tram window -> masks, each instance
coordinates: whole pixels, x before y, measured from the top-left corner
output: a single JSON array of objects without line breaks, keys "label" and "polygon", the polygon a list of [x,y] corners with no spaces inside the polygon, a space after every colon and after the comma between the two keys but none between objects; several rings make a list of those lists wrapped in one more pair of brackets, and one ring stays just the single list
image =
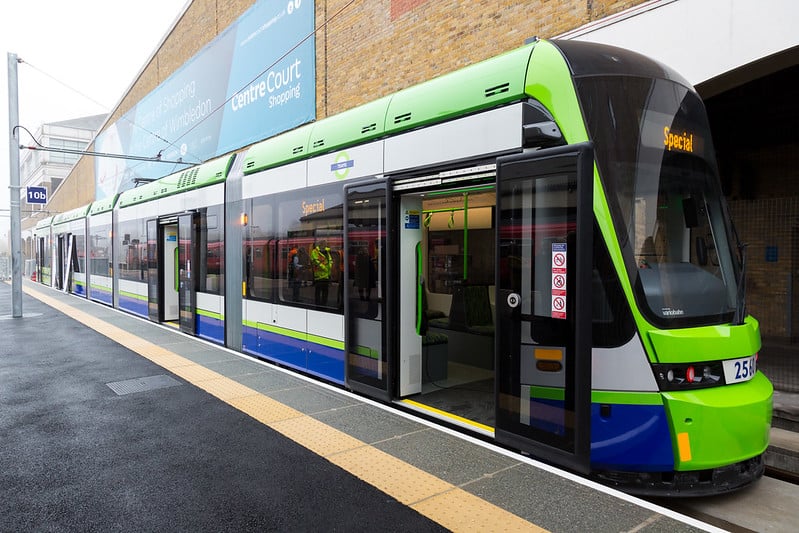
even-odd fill
[{"label": "tram window", "polygon": [[428,290],[433,293],[446,294],[453,294],[453,286],[458,286],[467,283],[473,285],[494,285],[494,267],[492,254],[483,251],[495,249],[495,237],[493,229],[482,229],[468,230],[468,240],[469,254],[464,257],[464,233],[461,229],[445,231],[430,231],[428,235],[428,261],[429,283]]},{"label": "tram window", "polygon": [[578,89],[596,151],[596,159],[608,196],[610,210],[614,218],[626,265],[638,305],[649,320],[661,327],[679,327],[719,323],[731,319],[736,308],[738,270],[715,168],[711,137],[702,103],[696,94],[679,84],[663,79],[609,77],[579,78]]},{"label": "tram window", "polygon": [[211,294],[224,294],[224,232],[222,210],[222,206],[212,206],[202,210],[199,231],[200,265],[201,270],[199,278],[200,291]]},{"label": "tram window", "polygon": [[73,265],[75,273],[85,273],[85,260],[86,254],[85,235],[85,231],[81,229],[73,233],[75,241],[75,257],[77,258],[77,262]]},{"label": "tram window", "polygon": [[594,245],[592,277],[592,300],[593,346],[597,347],[608,348],[620,346],[626,343],[632,336],[635,330],[631,312],[609,254],[598,227],[594,224],[594,232],[593,241]]},{"label": "tram window", "polygon": [[278,204],[278,239],[275,247],[277,270],[276,275],[279,301],[327,309],[341,310],[343,306],[343,254],[342,245],[343,211],[342,206],[343,198],[339,187],[325,186],[305,189],[301,191],[280,196]]},{"label": "tram window", "polygon": [[247,296],[260,300],[271,301],[275,275],[272,257],[270,251],[274,244],[274,231],[273,208],[268,199],[259,198],[253,200],[251,209],[249,210],[247,226],[244,233],[244,246],[247,289]]},{"label": "tram window", "polygon": [[89,249],[90,265],[88,269],[92,275],[111,276],[109,259],[111,256],[109,248],[111,243],[109,237],[111,230],[111,226],[107,224],[91,228],[89,243]]},{"label": "tram window", "polygon": [[145,224],[143,220],[119,222],[119,231],[120,239],[118,242],[118,248],[119,252],[117,256],[118,271],[121,279],[125,279],[133,281],[147,281],[147,242]]}]

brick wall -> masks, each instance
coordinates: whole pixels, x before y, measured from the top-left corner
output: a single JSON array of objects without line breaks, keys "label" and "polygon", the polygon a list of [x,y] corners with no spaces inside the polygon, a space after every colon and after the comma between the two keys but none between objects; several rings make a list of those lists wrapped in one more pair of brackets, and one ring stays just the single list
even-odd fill
[{"label": "brick wall", "polygon": [[799,276],[790,277],[799,269],[799,197],[787,197],[729,201],[730,213],[742,242],[747,244],[747,298],[748,310],[760,323],[762,334],[767,337],[799,336],[799,310],[789,297],[790,293],[799,294]]},{"label": "brick wall", "polygon": [[636,1],[545,0],[522,2],[515,0],[464,2],[456,0],[377,0],[350,4],[350,0],[319,0],[317,4],[317,21],[323,20],[325,11],[331,20],[317,41],[318,94],[318,116],[322,117],[340,112],[407,87],[518,47],[529,37],[551,37],[580,26],[600,16],[605,16],[640,3]]}]

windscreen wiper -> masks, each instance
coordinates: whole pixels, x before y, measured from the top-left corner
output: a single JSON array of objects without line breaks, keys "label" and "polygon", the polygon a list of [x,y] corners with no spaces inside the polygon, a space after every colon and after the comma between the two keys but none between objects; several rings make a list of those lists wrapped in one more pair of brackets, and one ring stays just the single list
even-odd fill
[{"label": "windscreen wiper", "polygon": [[747,243],[741,243],[734,223],[731,223],[733,232],[735,237],[739,253],[740,268],[739,277],[737,285],[736,306],[735,314],[733,320],[733,325],[740,325],[744,323],[746,312],[746,306],[745,302],[746,294],[746,255]]}]

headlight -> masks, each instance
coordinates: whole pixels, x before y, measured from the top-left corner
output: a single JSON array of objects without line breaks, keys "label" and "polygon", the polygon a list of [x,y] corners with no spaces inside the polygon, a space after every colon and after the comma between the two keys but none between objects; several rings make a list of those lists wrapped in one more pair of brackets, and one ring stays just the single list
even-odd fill
[{"label": "headlight", "polygon": [[724,384],[722,362],[702,362],[701,363],[657,364],[652,365],[660,390],[691,390],[710,387]]}]

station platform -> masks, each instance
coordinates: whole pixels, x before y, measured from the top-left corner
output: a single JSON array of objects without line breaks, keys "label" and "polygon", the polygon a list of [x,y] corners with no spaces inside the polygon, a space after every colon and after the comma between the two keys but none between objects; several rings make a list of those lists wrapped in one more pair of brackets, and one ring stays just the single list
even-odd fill
[{"label": "station platform", "polygon": [[518,454],[425,422],[400,411],[115,310],[24,281],[23,318],[11,318],[11,285],[0,282],[0,531],[81,530],[346,531],[720,531],[715,526],[597,484]]}]

